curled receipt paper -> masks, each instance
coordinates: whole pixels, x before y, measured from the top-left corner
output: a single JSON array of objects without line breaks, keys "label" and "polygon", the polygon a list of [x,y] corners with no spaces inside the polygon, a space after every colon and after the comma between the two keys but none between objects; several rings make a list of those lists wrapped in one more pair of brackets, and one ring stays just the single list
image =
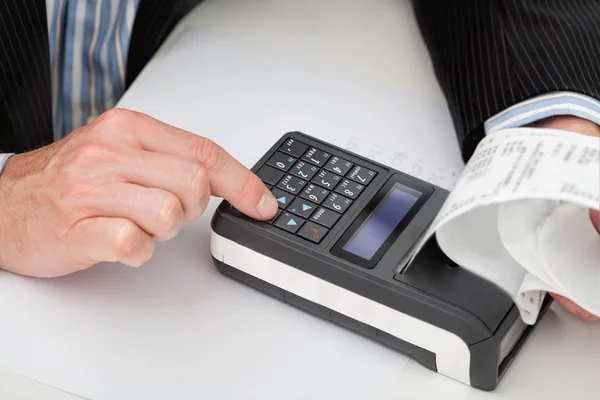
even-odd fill
[{"label": "curled receipt paper", "polygon": [[600,138],[565,131],[531,128],[517,128],[492,133],[481,142],[440,212],[416,248],[415,255],[434,234],[441,249],[448,257],[461,266],[496,284],[513,298],[525,323],[533,325],[536,321],[546,293],[555,293],[568,298],[591,313],[600,316],[600,236],[591,222],[590,209],[600,210]]}]

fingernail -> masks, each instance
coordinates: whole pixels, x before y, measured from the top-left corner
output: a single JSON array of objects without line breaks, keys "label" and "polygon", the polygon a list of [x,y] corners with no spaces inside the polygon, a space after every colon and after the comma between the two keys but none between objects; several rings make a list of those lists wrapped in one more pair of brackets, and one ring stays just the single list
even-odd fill
[{"label": "fingernail", "polygon": [[278,206],[276,201],[274,197],[271,193],[267,193],[262,196],[257,206],[257,210],[261,217],[267,219],[272,218],[276,214]]}]

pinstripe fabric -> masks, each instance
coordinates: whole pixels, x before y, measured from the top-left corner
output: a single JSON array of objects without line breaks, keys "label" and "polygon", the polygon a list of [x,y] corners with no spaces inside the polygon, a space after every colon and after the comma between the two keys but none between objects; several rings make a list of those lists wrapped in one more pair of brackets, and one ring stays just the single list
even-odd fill
[{"label": "pinstripe fabric", "polygon": [[[73,105],[70,120],[79,121],[95,107],[99,112],[114,102],[122,90],[126,90],[174,27],[200,0],[140,0],[136,13],[135,8],[127,7],[125,13],[120,13],[121,23],[115,21],[112,28],[114,44],[102,40],[99,33],[111,32],[111,20],[119,18],[114,13],[116,3],[123,3],[119,0],[46,0],[0,0],[0,153],[20,153],[51,143],[55,138],[53,132],[54,114],[61,127],[57,132],[57,137],[77,123],[67,127],[63,113],[59,111],[63,94]],[[101,65],[113,46],[118,55],[108,61],[108,71],[96,69],[86,77],[83,73],[62,76],[60,60],[69,60],[59,56],[88,44],[92,46],[86,62],[94,64],[99,60]],[[83,28],[86,24],[66,24],[68,15],[81,17],[86,5],[94,5],[100,10],[101,22],[97,25],[99,30],[94,44]],[[89,82],[96,81],[96,93],[113,94],[99,98],[85,93],[89,89],[75,90],[74,80]],[[128,48],[125,50],[126,32],[123,28],[123,18],[134,22]],[[75,38],[63,47],[56,45],[62,41],[56,36],[67,34]],[[98,74],[110,75],[110,80],[102,80]],[[82,100],[84,107],[80,109],[74,106]],[[60,82],[54,89],[50,83],[54,82]]]},{"label": "pinstripe fabric", "polygon": [[127,54],[134,16],[140,0],[98,0],[93,2],[72,0],[46,0],[49,30],[53,96],[53,110],[55,121],[55,140],[84,125],[88,117],[99,115],[116,104],[124,89]]},{"label": "pinstripe fabric", "polygon": [[[513,105],[544,94],[567,91],[600,99],[600,1],[593,0],[413,0],[418,21],[432,58],[437,76],[446,96],[457,130],[463,153],[466,159],[483,136],[485,122]],[[46,0],[0,0],[0,152],[22,152],[52,141],[52,101],[46,7]],[[178,21],[202,0],[139,0],[125,68],[125,89],[130,85]],[[71,88],[75,100],[82,98]],[[119,80],[124,72],[119,70]]]},{"label": "pinstripe fabric", "polygon": [[447,99],[461,145],[464,158],[468,159],[485,133],[485,122],[513,105],[544,95],[562,92],[573,92],[596,100],[600,98],[600,0],[413,0],[415,14],[431,56],[436,74]]},{"label": "pinstripe fabric", "polygon": [[52,132],[51,95],[48,39],[45,0],[0,0],[0,152],[11,152],[35,147],[52,142]]}]

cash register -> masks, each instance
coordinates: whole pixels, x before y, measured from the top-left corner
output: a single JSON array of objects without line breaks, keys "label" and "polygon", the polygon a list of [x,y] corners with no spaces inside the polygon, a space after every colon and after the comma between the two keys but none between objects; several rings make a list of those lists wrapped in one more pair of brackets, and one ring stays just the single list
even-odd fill
[{"label": "cash register", "polygon": [[[415,246],[432,222],[448,195],[447,190],[300,132],[289,132],[282,136],[251,169],[272,192],[279,205],[278,214],[270,221],[257,221],[242,214],[225,200],[219,205],[211,221],[211,250],[213,261],[221,273],[276,299],[303,310],[409,356],[427,368],[475,388],[488,391],[495,389],[535,328],[523,322],[511,298],[496,286],[453,263],[439,248],[434,236],[414,255]],[[551,302],[549,296],[544,305],[540,318]]]}]

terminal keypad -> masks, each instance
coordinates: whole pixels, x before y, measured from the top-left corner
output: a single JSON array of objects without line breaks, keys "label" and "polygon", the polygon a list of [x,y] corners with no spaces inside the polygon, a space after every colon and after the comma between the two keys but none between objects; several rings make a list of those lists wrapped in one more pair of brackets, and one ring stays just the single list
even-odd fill
[{"label": "terminal keypad", "polygon": [[274,226],[316,244],[322,240],[349,208],[360,196],[378,173],[363,166],[350,162],[339,155],[333,154],[294,139],[288,139],[267,161],[257,172],[257,176],[270,187],[279,207],[279,213],[269,222]]}]

